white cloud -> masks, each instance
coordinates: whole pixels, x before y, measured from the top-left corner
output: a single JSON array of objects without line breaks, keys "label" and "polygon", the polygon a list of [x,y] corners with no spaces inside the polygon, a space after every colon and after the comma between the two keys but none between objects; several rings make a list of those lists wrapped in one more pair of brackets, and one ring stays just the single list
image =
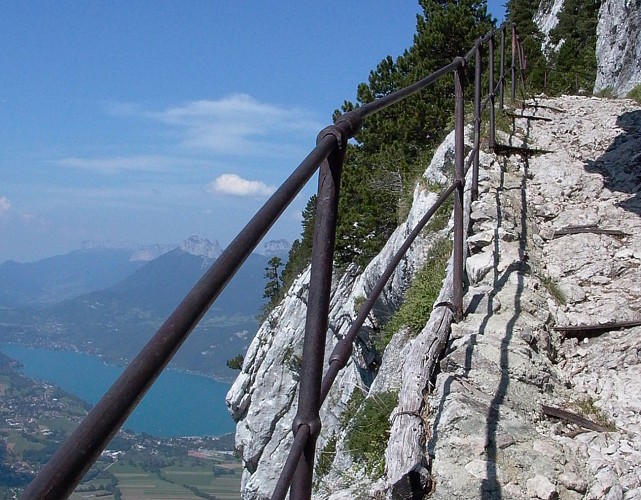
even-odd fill
[{"label": "white cloud", "polygon": [[177,128],[180,135],[180,144],[184,147],[201,149],[220,154],[244,156],[249,155],[266,155],[272,157],[288,157],[306,152],[300,146],[302,140],[306,140],[312,146],[317,132],[322,128],[322,124],[313,119],[310,112],[295,108],[289,108],[262,102],[246,94],[239,93],[227,96],[218,100],[205,100],[193,101],[160,111],[144,111],[135,106],[120,105],[111,109],[115,114],[141,114],[158,122]]},{"label": "white cloud", "polygon": [[3,196],[4,197],[0,197],[0,216],[1,216],[8,212],[11,206],[10,202],[7,198]]},{"label": "white cloud", "polygon": [[275,186],[270,186],[260,181],[253,181],[245,179],[235,174],[223,174],[207,185],[207,191],[211,193],[218,193],[239,196],[248,196],[261,197],[271,195],[275,190]]}]

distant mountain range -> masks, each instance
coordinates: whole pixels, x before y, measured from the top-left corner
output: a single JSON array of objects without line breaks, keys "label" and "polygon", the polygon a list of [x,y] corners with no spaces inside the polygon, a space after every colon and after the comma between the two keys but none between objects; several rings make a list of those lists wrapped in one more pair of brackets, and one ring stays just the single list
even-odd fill
[{"label": "distant mountain range", "polygon": [[[76,251],[66,255],[27,264],[6,262],[0,266],[0,341],[20,342],[24,344],[68,348],[101,355],[115,363],[132,359],[222,251],[219,243],[193,236],[173,249],[148,262],[131,260],[135,250],[96,248]],[[283,255],[288,246],[284,241],[266,243],[265,255],[252,254],[215,303],[177,355],[174,362],[177,367],[226,379],[234,375],[225,365],[225,361],[245,351],[258,326],[256,318],[264,301],[265,268],[270,257],[277,254]]]}]

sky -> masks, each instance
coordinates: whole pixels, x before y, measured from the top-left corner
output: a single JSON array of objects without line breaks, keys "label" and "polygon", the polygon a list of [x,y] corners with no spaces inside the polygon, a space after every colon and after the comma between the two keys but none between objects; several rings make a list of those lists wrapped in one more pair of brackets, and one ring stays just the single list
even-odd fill
[{"label": "sky", "polygon": [[[193,0],[32,1],[4,0],[0,24],[0,260],[31,261],[68,252],[87,244],[175,244],[195,234],[227,245],[280,183],[289,175],[312,148],[318,131],[331,122],[332,113],[346,100],[354,100],[357,86],[386,55],[398,56],[411,45],[419,6],[416,0],[325,1]],[[266,237],[291,241],[299,236],[301,212],[316,186],[312,180]],[[489,1],[491,13],[501,21],[504,14],[503,0]]]}]

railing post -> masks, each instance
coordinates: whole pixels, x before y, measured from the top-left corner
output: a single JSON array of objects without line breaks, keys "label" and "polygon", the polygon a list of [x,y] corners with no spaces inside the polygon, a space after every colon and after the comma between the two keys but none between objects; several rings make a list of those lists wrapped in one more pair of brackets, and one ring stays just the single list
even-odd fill
[{"label": "railing post", "polygon": [[296,436],[302,426],[309,427],[309,436],[291,484],[290,500],[308,500],[311,495],[315,449],[316,441],[321,429],[319,413],[321,402],[320,392],[324,363],[324,356],[330,299],[338,203],[340,177],[347,140],[335,125],[320,132],[319,140],[329,134],[336,135],[338,146],[322,164],[320,169],[311,266],[311,271],[301,371],[297,414],[293,423],[293,431]]},{"label": "railing post", "polygon": [[495,131],[495,92],[494,69],[494,36],[492,36],[489,41],[488,48],[489,56],[488,54],[489,62],[488,60],[489,70],[489,88],[490,102],[491,106],[489,111],[490,115],[489,120],[489,148],[492,152],[496,146]]},{"label": "railing post", "polygon": [[522,84],[523,92],[525,92],[526,86],[526,71],[527,61],[525,51],[522,40],[519,37],[519,58],[520,62],[521,80]]},{"label": "railing post", "polygon": [[515,101],[516,80],[515,76],[516,54],[517,47],[516,46],[516,26],[512,23],[512,38],[511,69],[511,100],[513,105]]},{"label": "railing post", "polygon": [[500,59],[500,81],[499,90],[500,110],[503,111],[504,107],[504,97],[505,75],[505,25],[501,30],[501,36]]},{"label": "railing post", "polygon": [[481,95],[482,59],[481,44],[479,40],[476,47],[475,56],[475,84],[474,107],[474,149],[473,164],[472,179],[471,196],[473,201],[478,198],[479,157],[480,153],[481,113]]},{"label": "railing post", "polygon": [[464,173],[464,98],[465,58],[456,58],[460,63],[454,74],[455,98],[455,182],[458,188],[454,194],[454,221],[453,254],[453,304],[455,321],[460,321],[463,316],[462,304],[463,286],[463,256],[464,238],[463,229]]}]

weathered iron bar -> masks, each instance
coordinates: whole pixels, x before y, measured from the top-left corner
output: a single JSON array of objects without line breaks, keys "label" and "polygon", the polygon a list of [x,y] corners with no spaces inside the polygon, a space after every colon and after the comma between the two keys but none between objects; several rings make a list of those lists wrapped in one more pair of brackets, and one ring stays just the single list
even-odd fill
[{"label": "weathered iron bar", "polygon": [[554,151],[540,149],[505,145],[499,144],[497,143],[494,148],[494,153],[498,155],[510,156],[513,154],[518,154],[523,156],[528,157],[536,156],[546,154],[553,152]]},{"label": "weathered iron bar", "polygon": [[423,79],[411,85],[370,103],[365,104],[358,108],[354,109],[353,113],[357,113],[362,119],[372,114],[392,105],[417,92],[423,89],[445,75],[457,69],[461,63],[457,57],[453,62],[429,75]]},{"label": "weathered iron bar", "polygon": [[480,146],[481,110],[481,99],[482,59],[481,44],[479,43],[476,48],[475,55],[475,74],[474,97],[474,142],[473,163],[471,197],[472,201],[477,200],[478,196],[479,161]]},{"label": "weathered iron bar", "polygon": [[300,459],[306,446],[310,434],[310,430],[309,426],[303,424],[299,428],[294,438],[294,440],[285,464],[282,470],[271,498],[271,500],[283,500],[286,498],[289,486],[296,471]]},{"label": "weathered iron bar", "polygon": [[602,229],[595,226],[571,226],[554,232],[554,238],[555,238],[567,235],[588,233],[609,235],[619,237],[625,237],[631,235],[620,230],[606,229]]},{"label": "weathered iron bar", "polygon": [[513,118],[524,119],[535,121],[543,121],[550,122],[554,120],[545,117],[541,117],[533,115],[527,115],[510,112],[509,111],[505,114]]},{"label": "weathered iron bar", "polygon": [[321,165],[319,177],[311,262],[311,270],[301,368],[297,412],[291,428],[296,435],[302,425],[310,429],[306,444],[291,482],[290,500],[305,500],[311,497],[316,440],[321,430],[321,423],[319,415],[321,403],[320,390],[324,365],[324,354],[327,330],[333,268],[333,260],[338,210],[340,178],[348,139],[347,134],[336,137],[335,134],[340,133],[335,127],[329,127],[318,136],[320,142],[328,135],[333,137],[338,141],[338,146]]},{"label": "weathered iron bar", "polygon": [[541,410],[544,415],[564,420],[578,425],[584,428],[599,432],[606,432],[611,430],[604,426],[570,411],[559,408],[546,405],[541,405]]},{"label": "weathered iron bar", "polygon": [[571,333],[590,332],[607,331],[622,328],[641,326],[641,320],[634,320],[632,321],[628,321],[610,322],[602,324],[592,325],[576,325],[560,326],[562,325],[553,326],[552,329],[559,332]]},{"label": "weathered iron bar", "polygon": [[476,50],[483,45],[489,41],[493,36],[495,32],[493,29],[481,37],[477,39],[472,48],[466,53],[464,57],[466,64],[470,62],[475,55]]},{"label": "weathered iron bar", "polygon": [[496,90],[494,80],[494,36],[492,36],[488,43],[488,58],[489,80],[489,97],[491,101],[489,123],[489,147],[491,151],[494,147],[496,142],[495,133],[495,94]]},{"label": "weathered iron bar", "polygon": [[517,51],[516,42],[516,29],[515,25],[512,25],[512,37],[511,66],[511,102],[514,103],[516,95],[515,91],[516,87],[515,69],[516,59],[516,49]]},{"label": "weathered iron bar", "polygon": [[501,30],[500,60],[499,92],[500,110],[502,111],[504,108],[504,97],[505,75],[505,64],[504,66],[505,58],[505,32],[506,28],[504,26]]},{"label": "weathered iron bar", "polygon": [[461,63],[454,73],[455,101],[455,181],[457,185],[457,190],[454,194],[454,224],[453,247],[453,268],[454,272],[453,295],[454,318],[457,322],[461,320],[463,316],[462,298],[463,292],[463,268],[464,258],[463,254],[464,248],[463,220],[464,198],[464,186],[465,182],[464,165],[464,80],[465,76],[464,61],[461,57]]}]

